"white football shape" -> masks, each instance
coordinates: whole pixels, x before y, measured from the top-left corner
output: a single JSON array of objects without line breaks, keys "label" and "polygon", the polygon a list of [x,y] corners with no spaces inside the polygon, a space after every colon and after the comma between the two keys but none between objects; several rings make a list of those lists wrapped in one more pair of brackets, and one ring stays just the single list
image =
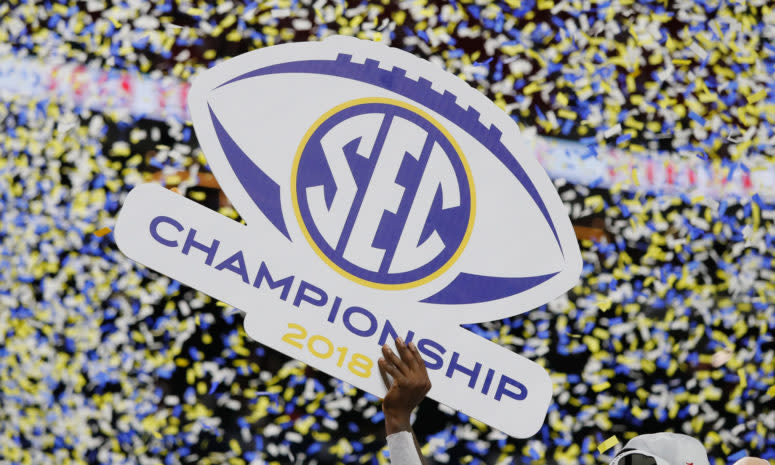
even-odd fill
[{"label": "white football shape", "polygon": [[195,80],[189,95],[189,106],[195,121],[211,121],[196,129],[211,168],[239,213],[256,232],[256,248],[269,247],[303,255],[305,272],[322,285],[356,294],[368,292],[391,313],[409,315],[420,306],[441,320],[463,323],[486,321],[518,314],[543,304],[571,288],[579,278],[582,262],[575,234],[555,188],[520,136],[517,124],[486,97],[455,76],[426,61],[382,44],[335,36],[320,43],[288,44],[254,51],[217,65],[217,73],[206,72]]}]

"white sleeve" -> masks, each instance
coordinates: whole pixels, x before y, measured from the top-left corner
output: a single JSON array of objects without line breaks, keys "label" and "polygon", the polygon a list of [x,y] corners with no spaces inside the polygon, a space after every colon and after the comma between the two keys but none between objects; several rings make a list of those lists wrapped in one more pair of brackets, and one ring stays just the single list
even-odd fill
[{"label": "white sleeve", "polygon": [[387,436],[387,442],[390,455],[390,460],[392,465],[423,465],[417,452],[412,434],[407,431],[401,431]]}]

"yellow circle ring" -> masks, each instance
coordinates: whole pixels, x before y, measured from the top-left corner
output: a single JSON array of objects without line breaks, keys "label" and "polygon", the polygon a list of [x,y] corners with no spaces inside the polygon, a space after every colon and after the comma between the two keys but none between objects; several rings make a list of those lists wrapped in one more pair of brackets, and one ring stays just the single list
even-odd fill
[{"label": "yellow circle ring", "polygon": [[[338,273],[350,280],[369,287],[386,290],[396,290],[413,288],[429,282],[442,274],[453,265],[462,253],[470,237],[473,227],[475,212],[475,191],[470,168],[459,146],[448,130],[428,114],[420,109],[401,101],[388,98],[373,97],[352,100],[336,106],[324,114],[311,126],[302,139],[293,162],[291,176],[291,195],[294,212],[301,230],[311,247],[320,258]],[[350,107],[369,103],[380,103],[398,106],[406,109],[420,116],[435,126],[451,143],[463,165],[469,187],[471,207],[468,224],[463,239],[455,252],[446,263],[437,270],[424,278],[407,283],[395,284],[378,283],[361,278],[343,269],[322,252],[310,234],[302,218],[298,204],[297,189],[297,179],[298,169],[302,153],[309,140],[320,125],[336,113]]]}]

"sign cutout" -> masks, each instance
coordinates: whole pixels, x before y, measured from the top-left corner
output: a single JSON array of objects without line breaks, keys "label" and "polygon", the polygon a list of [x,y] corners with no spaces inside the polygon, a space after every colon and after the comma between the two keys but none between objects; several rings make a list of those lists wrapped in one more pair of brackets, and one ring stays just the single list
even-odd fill
[{"label": "sign cutout", "polygon": [[337,36],[318,42],[285,44],[253,51],[224,62],[198,75],[187,98],[197,136],[215,177],[247,225],[240,224],[155,184],[140,185],[130,192],[119,215],[115,235],[120,250],[133,260],[245,311],[245,330],[256,340],[379,397],[386,393],[376,365],[381,345],[399,336],[416,344],[427,365],[433,386],[428,396],[515,437],[530,437],[541,428],[551,399],[552,383],[543,367],[463,328],[459,325],[510,317],[544,304],[574,286],[583,265],[573,229],[554,186],[536,160],[526,152],[516,123],[483,95],[440,67],[402,51],[372,42]]}]

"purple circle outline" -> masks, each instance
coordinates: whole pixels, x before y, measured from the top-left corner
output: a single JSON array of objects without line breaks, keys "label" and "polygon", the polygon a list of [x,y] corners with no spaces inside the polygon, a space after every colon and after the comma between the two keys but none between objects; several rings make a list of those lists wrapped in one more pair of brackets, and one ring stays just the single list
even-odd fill
[{"label": "purple circle outline", "polygon": [[[296,198],[300,216],[312,240],[321,253],[348,274],[372,283],[384,285],[404,285],[420,280],[439,270],[454,256],[464,239],[472,209],[470,187],[465,167],[452,142],[430,121],[419,114],[401,106],[377,102],[356,104],[340,110],[321,123],[314,131],[303,148],[298,164],[296,179]],[[359,139],[355,139],[344,146],[347,160],[358,186],[358,191],[342,235],[346,241],[341,240],[336,249],[330,246],[320,233],[310,215],[306,193],[306,188],[323,184],[326,201],[329,205],[336,189],[320,143],[322,136],[344,120],[366,113],[377,113],[385,115],[383,126],[396,117],[401,117],[417,125],[427,132],[429,140],[439,145],[452,165],[456,176],[460,197],[460,205],[446,210],[439,210],[440,194],[437,189],[434,203],[421,235],[421,242],[428,237],[428,221],[433,219],[437,223],[433,229],[442,237],[445,247],[433,260],[416,269],[400,273],[387,273],[388,268],[410,206],[413,201],[422,171],[412,170],[412,166],[427,160],[431,143],[426,144],[419,162],[409,155],[404,157],[396,182],[406,189],[397,213],[383,212],[378,231],[372,245],[378,248],[378,242],[393,244],[391,248],[379,247],[387,250],[379,271],[367,270],[345,259],[342,255],[355,215],[352,210],[360,209],[360,202],[379,154],[370,154],[368,160],[353,153]],[[382,127],[374,148],[380,148],[385,132]],[[402,178],[409,185],[402,184]],[[361,167],[353,167],[357,162]]]}]

